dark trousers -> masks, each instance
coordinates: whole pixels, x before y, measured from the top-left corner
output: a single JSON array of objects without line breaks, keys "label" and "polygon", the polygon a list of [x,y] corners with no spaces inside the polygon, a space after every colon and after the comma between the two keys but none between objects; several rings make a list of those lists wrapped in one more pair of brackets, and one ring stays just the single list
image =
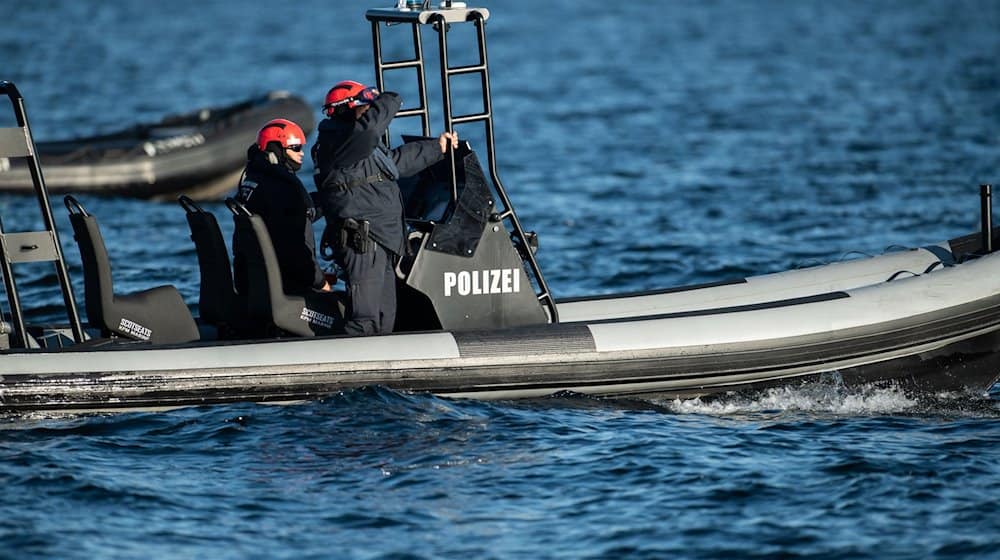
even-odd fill
[{"label": "dark trousers", "polygon": [[338,258],[339,263],[347,275],[347,289],[349,300],[345,330],[347,334],[356,336],[391,333],[394,327],[396,312],[396,288],[393,258],[383,247],[376,244],[374,250],[361,254],[348,247]]}]

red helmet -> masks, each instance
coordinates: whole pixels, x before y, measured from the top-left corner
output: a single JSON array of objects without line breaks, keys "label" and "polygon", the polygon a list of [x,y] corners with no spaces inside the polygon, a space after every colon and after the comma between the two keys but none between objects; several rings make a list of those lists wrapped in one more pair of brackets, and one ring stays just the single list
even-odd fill
[{"label": "red helmet", "polygon": [[305,144],[305,135],[300,127],[294,122],[284,119],[275,119],[270,121],[262,127],[258,133],[256,144],[262,151],[266,150],[268,143],[272,142],[276,142],[280,143],[282,147],[287,148],[290,146],[301,145]]},{"label": "red helmet", "polygon": [[346,104],[349,108],[353,108],[364,105],[368,105],[373,100],[366,96],[358,97],[364,92],[371,89],[358,82],[348,80],[339,82],[328,91],[323,108],[324,113],[328,116],[333,115],[337,107]]}]

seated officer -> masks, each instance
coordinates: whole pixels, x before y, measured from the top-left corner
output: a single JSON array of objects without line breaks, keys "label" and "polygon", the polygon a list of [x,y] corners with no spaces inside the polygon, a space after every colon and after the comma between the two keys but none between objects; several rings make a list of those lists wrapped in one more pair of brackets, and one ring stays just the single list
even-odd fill
[{"label": "seated officer", "polygon": [[[316,259],[313,222],[323,216],[316,209],[310,195],[296,175],[303,161],[305,136],[301,128],[293,122],[283,119],[269,121],[258,133],[257,140],[248,150],[246,167],[235,198],[251,212],[262,217],[271,238],[279,264],[284,290],[290,294],[301,294],[311,290],[330,292],[331,287]],[[236,247],[237,241],[234,235],[234,272],[237,291],[245,293],[247,278],[246,266]]]}]

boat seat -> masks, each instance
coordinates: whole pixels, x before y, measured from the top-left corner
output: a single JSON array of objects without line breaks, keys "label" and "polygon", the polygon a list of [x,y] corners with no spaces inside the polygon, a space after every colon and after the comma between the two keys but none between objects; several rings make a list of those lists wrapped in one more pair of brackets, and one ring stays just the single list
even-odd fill
[{"label": "boat seat", "polygon": [[110,260],[96,218],[89,214],[74,197],[67,195],[64,199],[80,252],[84,272],[86,311],[92,326],[101,330],[101,335],[107,337],[118,336],[130,339],[148,341],[155,344],[183,343],[200,339],[199,330],[185,302],[174,286],[166,285],[126,295],[114,294]]},{"label": "boat seat", "polygon": [[177,200],[184,209],[198,257],[200,276],[199,309],[201,322],[217,327],[219,338],[228,339],[250,336],[254,334],[248,327],[246,312],[246,299],[234,289],[233,277],[229,255],[221,229],[215,216],[211,213],[205,211],[187,196],[182,195]]},{"label": "boat seat", "polygon": [[263,322],[276,336],[291,335],[307,337],[343,332],[346,296],[344,292],[318,292],[312,291],[302,294],[285,294],[277,257],[266,225],[260,216],[251,214],[244,206],[231,198],[225,201],[234,215],[234,257],[239,261],[234,265],[238,286],[243,286],[240,275],[244,273],[248,320],[252,323]]}]

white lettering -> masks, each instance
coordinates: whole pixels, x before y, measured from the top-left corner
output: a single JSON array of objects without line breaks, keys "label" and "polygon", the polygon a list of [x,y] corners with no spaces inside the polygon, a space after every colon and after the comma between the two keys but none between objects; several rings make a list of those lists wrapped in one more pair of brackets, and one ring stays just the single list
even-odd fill
[{"label": "white lettering", "polygon": [[490,271],[491,273],[492,280],[490,289],[490,293],[501,293],[502,289],[500,284],[503,270],[501,269],[495,269]]},{"label": "white lettering", "polygon": [[452,289],[457,286],[457,278],[456,273],[452,272],[444,272],[444,295],[450,298]]},{"label": "white lettering", "polygon": [[520,293],[520,271],[516,269],[484,269],[474,271],[444,272],[443,280],[445,297],[451,297],[456,290],[459,296]]},{"label": "white lettering", "polygon": [[479,295],[483,294],[482,288],[486,286],[480,286],[480,274],[476,270],[470,274],[472,286],[471,295]]},{"label": "white lettering", "polygon": [[308,323],[328,328],[332,327],[335,318],[304,307],[300,314],[300,320],[306,321]]},{"label": "white lettering", "polygon": [[458,273],[458,289],[459,295],[466,296],[470,294],[471,288],[471,274],[467,271],[463,271]]},{"label": "white lettering", "polygon": [[184,135],[153,141],[148,141],[143,144],[143,149],[146,154],[151,157],[179,149],[193,148],[201,145],[205,143],[205,138],[201,133],[190,135]]},{"label": "white lettering", "polygon": [[152,333],[151,329],[145,327],[125,318],[121,318],[119,325],[118,330],[130,335],[134,336],[142,340],[149,340]]}]

